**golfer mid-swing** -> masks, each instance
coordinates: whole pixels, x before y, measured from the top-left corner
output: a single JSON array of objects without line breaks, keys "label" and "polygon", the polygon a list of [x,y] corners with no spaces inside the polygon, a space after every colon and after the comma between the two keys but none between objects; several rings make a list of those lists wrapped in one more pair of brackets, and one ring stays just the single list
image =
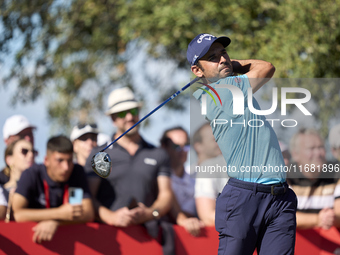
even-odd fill
[{"label": "golfer mid-swing", "polygon": [[[216,201],[216,212],[215,223],[216,229],[219,233],[219,245],[218,254],[244,255],[253,253],[256,247],[258,254],[294,254],[296,227],[296,211],[297,201],[295,193],[288,186],[286,182],[286,175],[281,166],[285,165],[276,135],[269,122],[262,116],[252,113],[248,107],[248,88],[252,88],[253,94],[259,89],[273,76],[275,69],[271,63],[260,60],[230,60],[225,48],[230,44],[230,39],[226,37],[218,37],[208,34],[200,34],[194,38],[188,46],[187,57],[193,73],[205,83],[214,88],[220,97],[223,104],[215,104],[210,96],[206,96],[206,119],[210,122],[216,140],[227,163],[227,169],[234,169],[228,172],[230,179]],[[233,114],[233,99],[241,100],[234,96],[230,89],[217,85],[233,85],[243,92],[244,105],[244,114]],[[194,94],[195,98],[202,100],[203,90],[197,90]],[[217,124],[216,119],[227,119],[229,123]],[[264,125],[249,125],[249,120],[253,122],[257,120]],[[253,97],[253,105],[255,109],[261,109]],[[234,72],[242,75],[234,77]],[[203,88],[209,90],[208,85]]]}]

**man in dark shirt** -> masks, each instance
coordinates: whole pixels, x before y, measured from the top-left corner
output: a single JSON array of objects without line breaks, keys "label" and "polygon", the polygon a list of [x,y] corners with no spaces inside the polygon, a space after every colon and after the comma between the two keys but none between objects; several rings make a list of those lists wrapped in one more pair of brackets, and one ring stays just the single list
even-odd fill
[{"label": "man in dark shirt", "polygon": [[[148,143],[138,134],[138,125],[106,150],[112,161],[112,171],[107,179],[99,178],[93,171],[91,165],[91,159],[94,154],[105,148],[105,145],[94,149],[87,160],[85,167],[85,171],[89,174],[89,184],[94,198],[96,211],[100,219],[107,224],[122,227],[148,222],[158,219],[169,211],[172,205],[172,194],[170,180],[170,175],[171,171],[168,156],[164,150],[153,146]],[[138,113],[140,105],[136,100],[134,95],[130,89],[126,88],[122,88],[112,91],[109,97],[108,104],[109,109],[106,114],[110,116],[117,130],[113,137],[114,140],[139,121]]]},{"label": "man in dark shirt", "polygon": [[[63,136],[57,136],[50,139],[47,144],[47,154],[44,160],[44,164],[35,165],[23,172],[17,186],[16,192],[13,197],[13,209],[16,222],[33,221],[39,222],[34,228],[33,241],[50,241],[59,225],[64,222],[85,222],[93,220],[94,214],[91,198],[85,173],[81,166],[73,163],[72,159],[73,155],[73,147],[71,141],[67,138]],[[69,204],[69,188],[81,188],[83,192],[83,197],[79,199],[79,204]]]}]

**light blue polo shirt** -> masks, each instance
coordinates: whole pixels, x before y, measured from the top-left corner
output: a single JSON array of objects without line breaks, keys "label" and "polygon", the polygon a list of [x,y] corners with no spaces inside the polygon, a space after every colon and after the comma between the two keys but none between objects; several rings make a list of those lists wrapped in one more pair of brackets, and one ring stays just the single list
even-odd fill
[{"label": "light blue polo shirt", "polygon": [[[217,106],[212,98],[205,91],[198,89],[193,95],[196,99],[200,100],[202,106],[202,95],[206,93],[206,114],[205,118],[210,122],[215,139],[218,144],[227,163],[228,174],[230,177],[245,181],[266,184],[273,184],[286,181],[285,165],[278,141],[277,137],[269,121],[262,115],[258,115],[251,112],[248,107],[248,89],[250,85],[247,75],[230,76],[209,85],[215,89],[221,99],[222,106],[214,93],[205,86],[201,87],[210,91],[216,100]],[[232,85],[239,88],[243,95],[244,101],[242,105],[244,108],[244,114],[233,114],[233,96],[231,91],[227,88],[219,88],[215,86],[224,84]],[[253,97],[253,104],[254,108],[260,110],[258,102]],[[242,96],[239,96],[237,100],[242,100]]]}]

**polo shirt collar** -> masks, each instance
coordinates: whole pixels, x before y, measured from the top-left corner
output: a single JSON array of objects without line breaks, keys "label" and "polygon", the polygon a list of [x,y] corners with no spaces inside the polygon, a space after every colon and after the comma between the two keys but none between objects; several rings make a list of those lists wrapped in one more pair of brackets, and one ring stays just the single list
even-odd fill
[{"label": "polo shirt collar", "polygon": [[[140,134],[140,138],[141,138],[139,142],[138,141],[139,148],[146,148],[144,147],[150,148],[148,147],[153,147],[152,145],[145,141],[141,135]],[[112,145],[112,146],[119,147],[121,147],[117,142]],[[116,134],[115,132],[112,136],[112,141],[116,140],[114,139],[116,138],[114,138]]]}]

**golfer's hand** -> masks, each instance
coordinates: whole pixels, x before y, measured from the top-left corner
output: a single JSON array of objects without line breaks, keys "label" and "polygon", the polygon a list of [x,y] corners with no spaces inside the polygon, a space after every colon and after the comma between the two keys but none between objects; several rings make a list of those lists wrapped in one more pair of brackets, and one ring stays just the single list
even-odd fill
[{"label": "golfer's hand", "polygon": [[178,226],[179,225],[185,228],[187,232],[194,236],[198,236],[200,233],[201,229],[205,227],[204,223],[197,218],[193,217],[189,218],[187,218],[182,220],[178,222]]},{"label": "golfer's hand", "polygon": [[320,227],[326,229],[330,229],[334,224],[335,218],[335,214],[333,209],[329,208],[325,208],[321,210],[318,215],[318,227]]},{"label": "golfer's hand", "polygon": [[60,219],[62,220],[71,221],[79,219],[83,214],[83,207],[81,204],[79,205],[64,204],[59,207]]},{"label": "golfer's hand", "polygon": [[124,207],[112,212],[111,212],[109,217],[110,217],[108,224],[111,225],[118,227],[126,227],[133,224],[133,215],[127,207]]},{"label": "golfer's hand", "polygon": [[43,241],[51,241],[60,223],[54,220],[49,220],[47,221],[42,221],[40,222],[35,226],[31,229],[34,231],[33,238],[33,242],[37,242],[40,243]]},{"label": "golfer's hand", "polygon": [[147,207],[142,203],[138,203],[138,207],[135,208],[130,210],[130,211],[133,215],[133,224],[138,225],[136,224],[141,224],[150,220],[154,219],[152,215],[152,209],[151,209]]}]

